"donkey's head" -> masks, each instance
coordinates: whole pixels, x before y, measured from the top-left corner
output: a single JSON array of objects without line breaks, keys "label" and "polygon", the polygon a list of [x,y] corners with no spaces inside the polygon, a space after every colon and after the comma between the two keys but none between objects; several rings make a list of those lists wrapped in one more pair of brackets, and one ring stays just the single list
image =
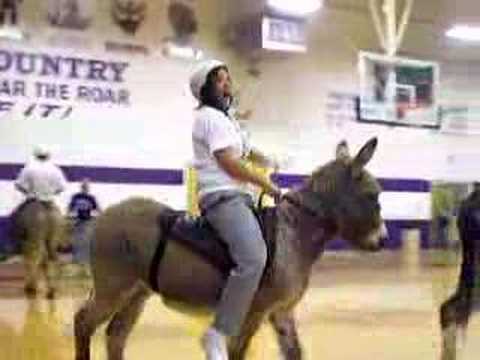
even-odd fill
[{"label": "donkey's head", "polygon": [[350,156],[347,145],[344,141],[337,148],[336,159],[315,171],[307,184],[305,197],[315,198],[324,203],[325,209],[337,229],[340,236],[357,248],[374,251],[381,248],[381,234],[384,226],[380,213],[379,196],[381,189],[376,179],[365,170],[365,165],[370,161],[377,147],[377,139],[373,138],[364,145],[355,157]]}]

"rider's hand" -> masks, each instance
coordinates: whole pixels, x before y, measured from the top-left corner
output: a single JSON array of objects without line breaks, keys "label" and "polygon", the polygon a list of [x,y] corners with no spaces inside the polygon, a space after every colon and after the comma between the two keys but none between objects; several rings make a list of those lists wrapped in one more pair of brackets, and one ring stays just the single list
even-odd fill
[{"label": "rider's hand", "polygon": [[264,189],[266,193],[274,198],[276,204],[279,200],[282,195],[281,189],[276,185],[272,183],[269,183],[267,187]]},{"label": "rider's hand", "polygon": [[280,160],[276,157],[270,157],[268,160],[269,167],[272,168],[274,173],[278,173],[278,172],[280,168]]}]

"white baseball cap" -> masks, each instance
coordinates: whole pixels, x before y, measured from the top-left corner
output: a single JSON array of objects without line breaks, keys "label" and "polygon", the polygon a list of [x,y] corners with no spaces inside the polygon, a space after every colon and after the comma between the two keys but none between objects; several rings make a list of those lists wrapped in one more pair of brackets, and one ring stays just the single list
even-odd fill
[{"label": "white baseball cap", "polygon": [[35,157],[47,157],[51,155],[50,148],[49,150],[48,146],[41,144],[43,145],[36,145],[34,149],[33,153]]},{"label": "white baseball cap", "polygon": [[193,95],[197,100],[200,100],[200,95],[202,87],[206,84],[207,78],[211,71],[219,67],[226,67],[225,63],[218,60],[208,60],[199,64],[195,69],[192,74],[190,78],[190,88]]}]

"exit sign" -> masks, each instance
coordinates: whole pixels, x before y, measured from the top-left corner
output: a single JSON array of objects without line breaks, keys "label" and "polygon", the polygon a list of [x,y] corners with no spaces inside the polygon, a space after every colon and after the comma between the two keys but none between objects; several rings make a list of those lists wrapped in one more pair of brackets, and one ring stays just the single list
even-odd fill
[{"label": "exit sign", "polygon": [[303,53],[307,51],[306,36],[306,26],[305,21],[296,19],[290,19],[278,18],[267,16],[262,17],[262,48],[266,50],[271,50],[289,52],[296,52]]}]

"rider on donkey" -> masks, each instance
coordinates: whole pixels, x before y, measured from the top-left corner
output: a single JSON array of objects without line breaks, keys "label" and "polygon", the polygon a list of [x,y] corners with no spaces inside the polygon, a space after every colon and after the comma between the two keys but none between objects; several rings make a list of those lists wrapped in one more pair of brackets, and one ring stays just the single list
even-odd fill
[{"label": "rider on donkey", "polygon": [[[25,293],[32,295],[37,292],[39,267],[43,265],[46,269],[48,286],[48,297],[53,297],[55,292],[52,282],[54,267],[57,259],[56,252],[59,237],[62,231],[62,225],[61,214],[54,202],[54,198],[66,189],[66,179],[61,169],[50,161],[51,153],[45,146],[37,146],[34,151],[34,159],[21,170],[15,182],[15,188],[25,195],[26,199],[12,215],[13,227],[22,232],[23,236],[17,236],[22,243],[22,251],[25,257],[26,273]],[[47,216],[39,216],[39,211],[46,211]]]},{"label": "rider on donkey", "polygon": [[280,189],[267,178],[248,169],[242,161],[247,158],[262,165],[272,165],[271,161],[258,150],[251,149],[241,130],[237,120],[230,115],[229,108],[232,101],[232,86],[231,79],[227,66],[219,61],[212,60],[202,63],[194,72],[190,81],[191,91],[200,104],[196,110],[192,136],[193,140],[194,166],[197,172],[200,209],[213,227],[227,244],[230,254],[236,265],[229,276],[220,301],[213,326],[208,329],[202,340],[208,359],[228,360],[226,338],[238,335],[262,276],[267,258],[267,251],[260,227],[252,208],[253,201],[245,191],[244,184],[254,184],[275,198],[281,195]]}]

